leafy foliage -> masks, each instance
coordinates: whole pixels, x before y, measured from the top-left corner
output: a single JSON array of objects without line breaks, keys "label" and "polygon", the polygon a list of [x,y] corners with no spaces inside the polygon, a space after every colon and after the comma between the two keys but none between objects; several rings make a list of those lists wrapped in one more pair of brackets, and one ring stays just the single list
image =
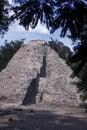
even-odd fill
[{"label": "leafy foliage", "polygon": [[21,46],[21,43],[22,45],[24,40],[19,40],[21,41],[17,40],[15,42],[13,41],[9,42],[11,43],[6,42],[8,41],[6,40],[3,47],[2,45],[0,48],[0,71],[5,68],[12,57],[17,51]]},{"label": "leafy foliage", "polygon": [[15,14],[11,17],[11,21],[15,19],[21,20],[20,21],[20,23],[19,24],[23,26],[27,30],[28,30],[30,25],[32,27],[30,28],[35,28],[37,24],[39,19],[40,19],[41,23],[43,22],[46,23],[48,29],[49,29],[49,25],[50,27],[53,12],[53,8],[52,4],[53,6],[53,2],[52,0],[48,1],[50,0],[45,0],[44,2],[41,0],[42,1],[38,0],[32,0],[31,2],[31,0],[27,2],[22,2],[22,4],[20,0],[19,3],[20,1],[20,6],[17,6],[12,8]]},{"label": "leafy foliage", "polygon": [[85,40],[84,43],[81,45],[76,46],[76,48],[75,52],[76,52],[70,59],[71,62],[74,63],[78,63],[78,65],[76,69],[75,68],[73,75],[72,73],[72,77],[73,77],[79,73],[77,72],[81,72],[79,71],[84,67],[85,67],[86,62],[87,64],[87,46]]},{"label": "leafy foliage", "polygon": [[74,39],[79,38],[80,34],[81,36],[81,31],[82,31],[85,24],[87,24],[86,21],[87,23],[87,6],[85,2],[85,0],[81,1],[83,0],[58,0],[55,4],[56,8],[55,10],[55,14],[52,24],[52,32],[53,32],[57,29],[61,27],[62,31],[61,29],[61,36],[64,37],[69,29],[70,32],[70,36]]},{"label": "leafy foliage", "polygon": [[11,17],[12,19],[12,20],[16,18],[20,20],[20,24],[22,25],[27,29],[29,28],[29,24],[32,28],[35,28],[39,19],[40,19],[40,21],[45,23],[48,29],[50,29],[51,33],[52,33],[56,30],[60,28],[61,28],[61,36],[64,37],[66,35],[67,31],[70,31],[70,36],[74,39],[80,37],[82,31],[85,25],[87,25],[86,20],[87,22],[87,9],[86,0],[52,0],[25,0],[22,2],[23,0],[18,0],[16,1],[20,3],[20,5],[13,8],[15,14]]},{"label": "leafy foliage", "polygon": [[7,1],[8,0],[1,0],[0,3],[0,35],[2,35],[3,36],[8,29],[9,23],[9,13],[8,15],[9,11],[9,8],[8,10],[9,5]]},{"label": "leafy foliage", "polygon": [[66,46],[61,42],[57,40],[55,40],[51,38],[51,41],[48,42],[48,44],[52,49],[58,53],[59,57],[67,61],[68,61],[69,57],[73,54],[72,53],[69,47]]}]

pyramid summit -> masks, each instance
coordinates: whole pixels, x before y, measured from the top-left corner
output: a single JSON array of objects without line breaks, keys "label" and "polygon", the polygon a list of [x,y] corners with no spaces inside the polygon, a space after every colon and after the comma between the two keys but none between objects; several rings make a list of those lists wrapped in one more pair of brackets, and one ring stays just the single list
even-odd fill
[{"label": "pyramid summit", "polygon": [[78,90],[75,84],[79,81],[78,80],[77,78],[71,79],[70,76],[72,72],[72,70],[66,65],[65,61],[60,58],[59,58],[58,54],[47,45],[46,46],[45,41],[37,40],[33,40],[29,42],[31,43],[21,46],[21,47],[13,57],[10,61],[5,69],[1,71],[0,76],[0,103],[11,103],[21,105],[21,104],[25,105],[30,104],[36,104],[41,103],[59,105],[78,106],[80,103],[80,97],[78,93],[77,92]]}]

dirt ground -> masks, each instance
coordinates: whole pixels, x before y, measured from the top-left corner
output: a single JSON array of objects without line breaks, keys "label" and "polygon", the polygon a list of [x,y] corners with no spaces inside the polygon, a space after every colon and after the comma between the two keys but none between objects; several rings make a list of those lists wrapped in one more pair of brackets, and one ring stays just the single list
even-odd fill
[{"label": "dirt ground", "polygon": [[87,114],[83,108],[69,107],[59,107],[47,105],[37,105],[23,106],[19,106],[13,107],[15,106],[9,106],[9,107],[4,105],[0,107],[0,130],[87,130]]}]

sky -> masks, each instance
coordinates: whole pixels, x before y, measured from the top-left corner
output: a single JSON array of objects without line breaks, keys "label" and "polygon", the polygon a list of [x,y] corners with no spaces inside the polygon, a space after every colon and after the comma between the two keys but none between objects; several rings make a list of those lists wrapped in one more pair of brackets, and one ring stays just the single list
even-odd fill
[{"label": "sky", "polygon": [[[15,23],[10,25],[8,32],[7,31],[3,38],[2,40],[0,37],[0,45],[3,45],[4,41],[7,40],[9,42],[13,40],[13,41],[17,40],[21,40],[21,39],[25,38],[24,44],[25,42],[26,44],[29,43],[30,40],[39,40],[37,39],[48,41],[51,39],[49,38],[57,39],[57,40],[62,42],[66,45],[70,47],[71,49],[73,48],[72,43],[72,42],[69,38],[65,37],[66,38],[61,38],[59,34],[60,34],[60,29],[56,31],[52,34],[50,34],[50,33],[47,29],[45,25],[39,23],[41,22],[39,20],[38,24],[35,29],[28,28],[30,29],[27,31],[21,26],[17,23],[19,22],[17,20]],[[9,0],[10,4],[12,4],[12,0]]]}]

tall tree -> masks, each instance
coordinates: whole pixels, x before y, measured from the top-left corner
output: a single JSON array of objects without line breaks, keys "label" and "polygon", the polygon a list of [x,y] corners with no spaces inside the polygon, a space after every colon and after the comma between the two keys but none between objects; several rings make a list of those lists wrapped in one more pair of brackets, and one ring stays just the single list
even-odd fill
[{"label": "tall tree", "polygon": [[66,60],[67,63],[69,58],[72,54],[72,53],[69,47],[66,46],[61,42],[56,39],[55,41],[52,37],[50,41],[48,41],[48,42],[47,46],[48,44],[52,49],[58,53],[59,57],[65,60]]},{"label": "tall tree", "polygon": [[12,41],[10,43],[6,41],[8,40],[6,40],[3,46],[0,46],[0,71],[5,68],[10,60],[13,56],[18,50],[20,48],[24,41],[24,39],[21,40],[19,41],[20,40]]}]

